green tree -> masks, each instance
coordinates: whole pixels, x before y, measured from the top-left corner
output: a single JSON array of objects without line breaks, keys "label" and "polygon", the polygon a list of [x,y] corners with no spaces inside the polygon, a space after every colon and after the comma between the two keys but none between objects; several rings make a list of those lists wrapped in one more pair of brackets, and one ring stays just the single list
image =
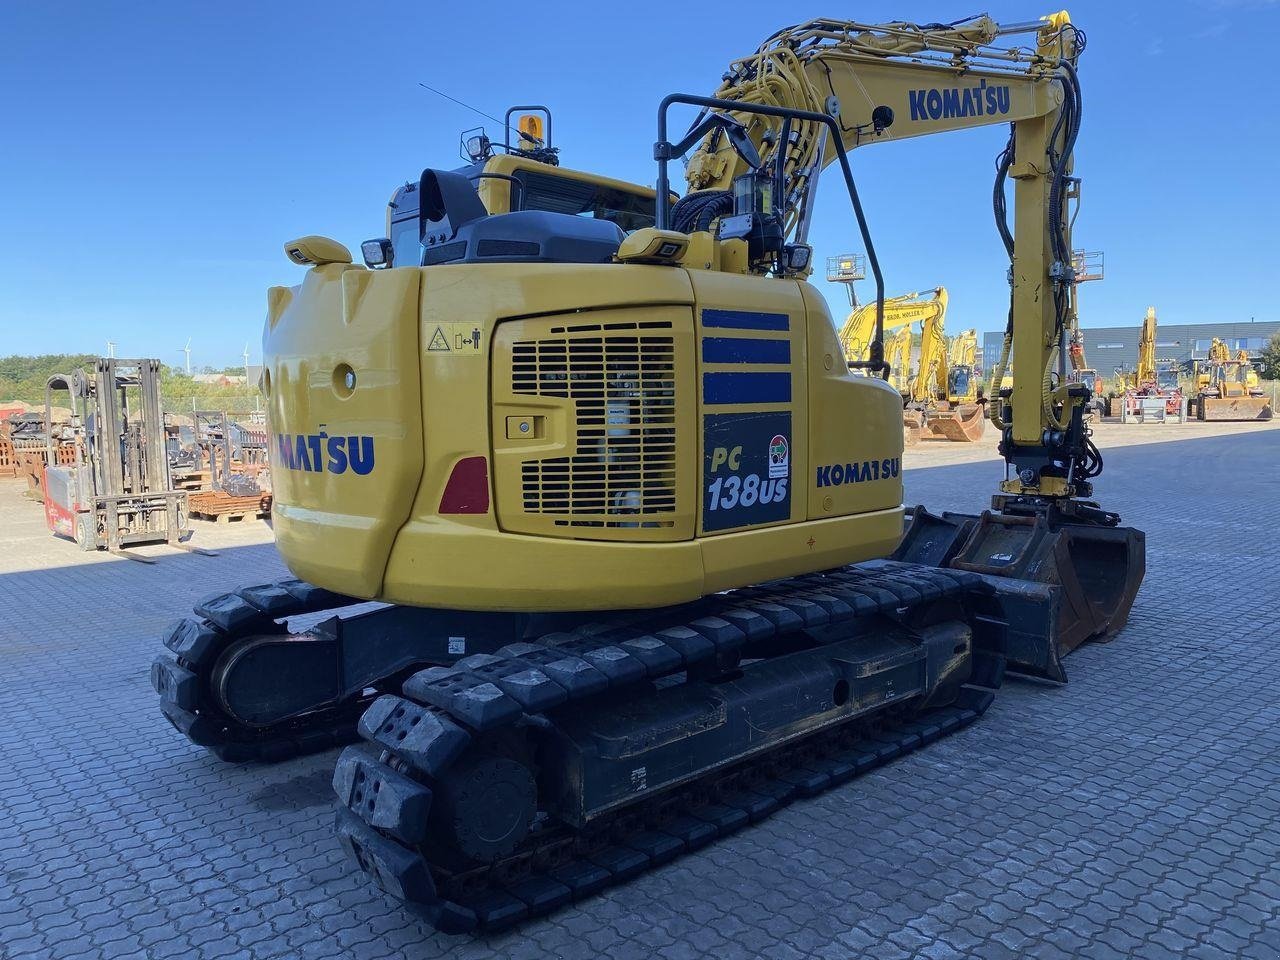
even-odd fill
[{"label": "green tree", "polygon": [[1280,380],[1280,332],[1273,335],[1259,357],[1261,364],[1261,375],[1264,379],[1273,380]]}]

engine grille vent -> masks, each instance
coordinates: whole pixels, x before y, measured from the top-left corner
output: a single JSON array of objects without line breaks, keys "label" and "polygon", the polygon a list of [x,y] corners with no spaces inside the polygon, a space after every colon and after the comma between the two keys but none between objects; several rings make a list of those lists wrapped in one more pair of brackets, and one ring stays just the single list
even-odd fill
[{"label": "engine grille vent", "polygon": [[517,395],[571,398],[576,410],[576,453],[571,456],[522,462],[523,511],[551,516],[559,527],[671,527],[676,506],[676,430],[675,349],[670,322],[634,322],[551,327],[549,338],[513,342],[511,391]]}]

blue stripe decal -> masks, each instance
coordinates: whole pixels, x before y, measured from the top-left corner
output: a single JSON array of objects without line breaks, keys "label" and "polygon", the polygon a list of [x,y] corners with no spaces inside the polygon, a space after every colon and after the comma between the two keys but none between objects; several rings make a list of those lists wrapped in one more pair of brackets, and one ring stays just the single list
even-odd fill
[{"label": "blue stripe decal", "polygon": [[791,399],[791,375],[787,373],[766,373],[745,372],[741,373],[703,373],[703,397],[705,405],[713,405],[764,403],[789,403]]},{"label": "blue stripe decal", "polygon": [[703,309],[702,314],[702,323],[704,327],[715,327],[754,330],[762,330],[785,331],[789,330],[789,318],[787,314],[708,309]]},{"label": "blue stripe decal", "polygon": [[790,351],[790,341],[782,339],[759,339],[706,337],[702,341],[702,359],[704,363],[718,363],[731,364],[738,363],[789,364],[791,356]]}]

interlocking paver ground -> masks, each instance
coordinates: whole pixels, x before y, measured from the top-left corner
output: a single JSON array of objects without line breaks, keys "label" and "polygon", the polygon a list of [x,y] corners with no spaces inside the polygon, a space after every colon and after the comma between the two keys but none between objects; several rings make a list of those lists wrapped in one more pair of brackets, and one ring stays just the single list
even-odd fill
[{"label": "interlocking paver ground", "polygon": [[[197,542],[220,549],[217,559],[147,549],[163,559],[155,566],[84,554],[45,535],[39,507],[19,497],[20,484],[0,480],[0,958],[245,958],[408,957],[983,957],[1275,957],[1280,954],[1280,723],[1274,534],[1280,526],[1280,429],[1248,426],[1197,439],[1147,444],[1154,437],[1194,436],[1193,428],[1111,428],[1099,498],[1148,534],[1148,575],[1128,628],[1114,643],[1080,649],[1067,661],[1072,683],[1060,688],[1011,681],[979,725],[617,889],[512,932],[480,938],[445,938],[375,891],[343,858],[331,832],[330,753],[268,767],[225,766],[182,740],[160,717],[146,675],[162,627],[206,593],[286,575],[265,526],[202,527]],[[980,509],[998,474],[988,443],[979,449],[933,447],[908,453],[908,501],[958,511]]]}]

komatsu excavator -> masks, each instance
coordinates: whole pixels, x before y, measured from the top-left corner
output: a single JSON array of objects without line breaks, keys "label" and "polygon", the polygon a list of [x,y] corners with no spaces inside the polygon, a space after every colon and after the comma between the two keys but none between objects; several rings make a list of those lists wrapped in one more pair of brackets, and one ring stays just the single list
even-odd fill
[{"label": "komatsu excavator", "polygon": [[[918,443],[925,430],[927,417],[935,402],[935,383],[945,383],[944,363],[945,345],[943,332],[949,297],[945,287],[938,287],[928,293],[912,292],[855,307],[848,316],[839,333],[840,342],[846,361],[863,367],[866,373],[880,374],[866,367],[877,332],[897,331],[884,347],[884,358],[889,367],[888,381],[902,394],[904,406],[902,419],[905,445]],[[918,323],[921,328],[921,346],[917,371],[913,378],[909,372],[911,330]]]},{"label": "komatsu excavator", "polygon": [[[902,394],[907,394],[910,389],[910,362],[913,337],[911,326],[903,326],[885,340],[884,353],[885,361],[889,367],[887,382]],[[909,436],[906,442],[911,442]]]},{"label": "komatsu excavator", "polygon": [[[269,291],[261,387],[269,409],[277,548],[296,578],[209,597],[170,631],[151,675],[165,715],[184,735],[229,760],[276,759],[359,736],[336,761],[337,835],[361,871],[445,931],[506,926],[619,882],[972,723],[994,698],[1006,670],[1063,682],[1062,654],[1122,628],[1144,573],[1144,537],[1090,500],[1102,463],[1081,415],[1089,389],[1065,381],[1073,149],[1083,106],[1076,68],[1085,36],[1063,14],[1004,26],[984,16],[947,25],[816,20],[781,30],[729,69],[714,96],[667,95],[658,111],[656,190],[563,168],[537,116],[502,150],[472,137],[461,171],[428,170],[393,200],[387,237],[363,244],[367,268],[336,241],[310,235],[285,244],[302,282]],[[821,170],[836,165],[883,304],[883,277],[848,159],[854,147],[989,125],[1011,130],[997,167],[996,222],[1010,257],[1011,307],[995,384],[1016,351],[1013,385],[989,404],[1007,469],[991,508],[978,516],[903,507],[901,400],[885,375],[881,318],[864,359],[847,362],[824,299],[807,281],[812,253],[805,242]],[[673,202],[668,166],[689,151],[686,194]],[[678,105],[699,110],[688,133],[671,139],[668,114]],[[1012,179],[1016,223],[1005,224],[1006,179]]]},{"label": "komatsu excavator", "polygon": [[1170,360],[1158,360],[1156,355],[1157,333],[1157,314],[1154,306],[1148,306],[1140,331],[1138,363],[1131,376],[1125,376],[1125,392],[1117,401],[1123,405],[1121,416],[1127,419],[1136,414],[1143,398],[1158,396],[1165,400],[1165,414],[1181,418],[1183,414],[1183,393],[1178,380],[1178,364]]},{"label": "komatsu excavator", "polygon": [[956,336],[946,339],[946,363],[940,366],[941,386],[927,416],[926,425],[933,436],[957,442],[975,442],[982,436],[986,419],[984,405],[985,400],[976,367],[977,333],[976,329],[969,329]]},{"label": "komatsu excavator", "polygon": [[[982,435],[985,418],[979,395],[975,366],[977,331],[967,331],[973,338],[966,357],[953,358],[945,333],[945,316],[949,300],[946,288],[938,287],[929,294],[913,292],[885,299],[879,317],[880,331],[898,330],[885,344],[884,359],[889,366],[888,381],[901,391],[904,403],[903,418],[904,442],[910,446],[926,435],[959,442],[974,442]],[[877,330],[878,306],[874,301],[853,308],[839,332],[846,361],[866,365]],[[921,332],[919,361],[914,377],[908,374],[911,329],[919,323]],[[959,393],[952,391],[959,384]]]}]

